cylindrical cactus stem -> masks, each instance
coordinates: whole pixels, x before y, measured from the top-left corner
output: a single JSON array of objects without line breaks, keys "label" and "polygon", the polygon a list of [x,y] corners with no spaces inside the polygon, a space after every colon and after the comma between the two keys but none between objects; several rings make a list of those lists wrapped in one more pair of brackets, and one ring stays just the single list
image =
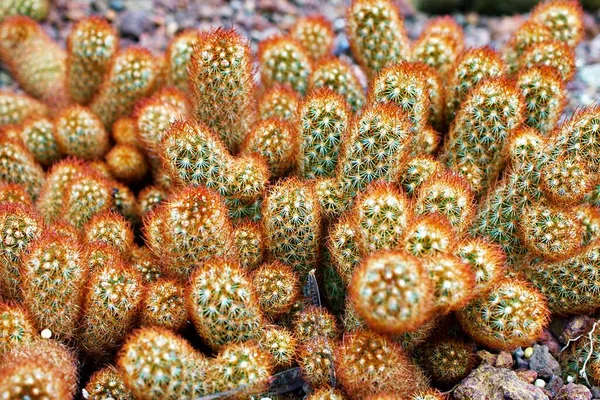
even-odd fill
[{"label": "cylindrical cactus stem", "polygon": [[380,69],[410,57],[410,44],[405,29],[403,20],[397,7],[389,0],[353,0],[347,11],[347,31],[353,56],[368,75],[372,78]]},{"label": "cylindrical cactus stem", "polygon": [[259,223],[249,221],[245,221],[236,225],[233,233],[235,246],[238,250],[239,260],[242,268],[248,271],[254,270],[262,264],[265,254],[265,241],[264,234]]},{"label": "cylindrical cactus stem", "polygon": [[299,108],[298,117],[300,123],[299,136],[299,149],[297,157],[298,171],[299,175],[307,179],[333,176],[337,165],[341,143],[352,115],[347,104],[343,97],[325,88],[312,91],[308,97],[302,102]]},{"label": "cylindrical cactus stem", "polygon": [[580,2],[576,0],[554,0],[540,3],[535,7],[531,14],[530,19],[546,26],[552,33],[555,39],[562,41],[574,48],[579,44],[583,37],[584,33],[583,11]]},{"label": "cylindrical cactus stem", "polygon": [[2,239],[0,242],[0,259],[1,263],[0,272],[0,281],[1,285],[0,293],[5,300],[19,300],[21,296],[21,279],[20,266],[23,257],[31,245],[43,232],[43,223],[41,217],[32,209],[26,206],[14,203],[5,203],[0,206],[0,232]]},{"label": "cylindrical cactus stem", "polygon": [[421,62],[434,68],[444,77],[451,68],[456,59],[463,50],[464,46],[464,36],[462,28],[452,17],[445,16],[432,19],[426,26],[414,44],[412,50],[412,60]]},{"label": "cylindrical cactus stem", "polygon": [[58,108],[68,103],[68,97],[65,85],[66,79],[66,53],[60,46],[47,35],[40,25],[29,17],[19,16],[11,16],[0,23],[0,59],[8,69],[11,74],[28,94],[47,103],[53,108]]},{"label": "cylindrical cactus stem", "polygon": [[362,259],[363,253],[359,247],[358,230],[355,223],[349,214],[345,214],[338,219],[329,232],[329,238],[327,243],[332,263],[345,286],[349,284],[355,269]]},{"label": "cylindrical cactus stem", "polygon": [[301,295],[300,288],[300,280],[293,268],[277,261],[264,264],[257,269],[252,274],[252,285],[257,297],[258,304],[264,314],[274,318],[290,310],[293,305],[298,301]]},{"label": "cylindrical cactus stem", "polygon": [[74,355],[64,346],[53,340],[38,340],[30,345],[21,347],[5,355],[0,361],[0,397],[7,399],[37,399],[60,400],[71,400],[75,398],[78,381],[78,362]]},{"label": "cylindrical cactus stem", "polygon": [[475,279],[475,285],[472,291],[474,298],[483,295],[489,291],[493,285],[494,285],[506,276],[506,258],[500,246],[492,243],[480,237],[474,237],[470,238],[466,238],[457,245],[453,252],[454,255],[459,257],[470,266]]},{"label": "cylindrical cactus stem", "polygon": [[134,246],[131,251],[131,256],[130,254],[132,268],[138,271],[142,277],[144,285],[147,285],[158,281],[163,275],[162,267],[160,261],[151,251],[147,246],[142,246],[140,247]]},{"label": "cylindrical cactus stem", "polygon": [[172,194],[166,202],[158,206],[144,223],[144,227],[148,246],[161,261],[167,274],[183,281],[187,279],[198,264],[212,257],[225,257],[238,253],[233,245],[233,228],[226,209],[219,195],[203,187],[186,187]]},{"label": "cylindrical cactus stem", "polygon": [[265,91],[258,99],[258,117],[263,120],[270,118],[277,118],[286,121],[291,121],[295,120],[300,101],[300,97],[298,93],[294,91],[287,86],[279,84],[276,84]]},{"label": "cylindrical cactus stem", "polygon": [[50,4],[49,0],[5,0],[0,7],[0,21],[10,16],[19,15],[27,16],[35,20],[41,20],[45,19],[50,9]]},{"label": "cylindrical cactus stem", "polygon": [[357,112],[362,108],[366,101],[364,90],[361,83],[350,65],[343,60],[332,56],[323,59],[316,64],[310,78],[309,84],[311,91],[320,88],[327,88],[344,97],[346,101],[351,107],[353,112]]},{"label": "cylindrical cactus stem", "polygon": [[33,201],[30,196],[22,185],[14,183],[0,183],[0,203],[15,203],[23,205],[27,207],[33,207]]},{"label": "cylindrical cactus stem", "polygon": [[296,358],[301,371],[303,380],[313,387],[330,387],[335,381],[335,342],[327,337],[321,337],[317,336],[302,342],[297,352]]},{"label": "cylindrical cactus stem", "polygon": [[184,286],[180,283],[174,280],[166,279],[160,279],[147,286],[141,306],[140,314],[141,326],[154,326],[161,327],[175,331],[182,329],[187,324],[187,311],[185,305],[185,299]]},{"label": "cylindrical cactus stem", "polygon": [[303,277],[316,266],[319,252],[319,242],[321,234],[321,213],[319,203],[311,186],[294,178],[280,182],[274,186],[265,199],[262,207],[263,221],[263,229],[265,233],[268,252],[273,259],[291,266]]},{"label": "cylindrical cactus stem", "polygon": [[59,160],[62,155],[55,138],[55,126],[53,121],[45,117],[33,117],[27,119],[21,127],[20,136],[23,143],[31,152],[34,156],[37,162],[44,166],[48,166]]},{"label": "cylindrical cactus stem", "polygon": [[88,170],[81,176],[74,179],[65,188],[63,192],[62,217],[66,221],[79,228],[83,227],[94,215],[103,211],[111,209],[114,205],[113,192],[109,181],[101,177],[95,172]]},{"label": "cylindrical cactus stem", "polygon": [[226,146],[232,153],[236,153],[244,138],[249,127],[253,124],[255,117],[255,84],[253,80],[253,62],[251,50],[246,40],[235,31],[221,28],[211,32],[201,34],[196,45],[193,50],[188,70],[188,78],[194,101],[196,117],[218,135]]},{"label": "cylindrical cactus stem", "polygon": [[157,61],[148,50],[137,47],[132,47],[119,51],[112,61],[98,92],[90,104],[90,108],[100,119],[106,128],[110,129],[115,121],[131,112],[136,101],[150,94],[154,88],[159,71]]},{"label": "cylindrical cactus stem", "polygon": [[270,174],[275,178],[283,176],[296,167],[296,163],[295,156],[298,152],[298,133],[295,124],[274,118],[269,118],[258,122],[248,134],[241,146],[241,155],[253,155],[264,158],[269,168]]},{"label": "cylindrical cactus stem", "polygon": [[585,195],[591,191],[598,179],[597,174],[592,174],[588,166],[583,161],[571,156],[561,156],[556,159],[554,163],[543,166],[539,172],[540,176],[539,184],[539,188],[547,200],[560,207],[565,207],[582,203]]},{"label": "cylindrical cactus stem", "polygon": [[192,29],[187,29],[180,33],[172,39],[167,48],[166,53],[166,81],[169,86],[173,86],[185,92],[190,91],[188,73],[187,69],[191,62],[192,55],[194,48],[198,44],[200,31]]},{"label": "cylindrical cactus stem", "polygon": [[531,46],[535,44],[550,41],[553,39],[553,35],[549,28],[539,22],[532,20],[528,20],[514,32],[511,38],[506,45],[504,52],[507,63],[509,68],[509,72],[515,73],[519,67],[520,59],[524,52]]},{"label": "cylindrical cactus stem", "polygon": [[520,346],[524,347],[530,345],[539,339],[549,320],[550,313],[548,309],[546,300],[542,294],[523,279],[509,279],[497,283],[486,296],[473,300],[463,309],[458,312],[458,318],[463,330],[481,344],[496,350],[512,350]]},{"label": "cylindrical cactus stem", "polygon": [[159,186],[151,185],[152,186],[147,186],[138,193],[137,202],[139,206],[139,211],[142,218],[147,214],[152,211],[167,198],[168,194],[164,189]]},{"label": "cylindrical cactus stem", "polygon": [[167,400],[175,400],[185,398],[195,398],[212,393],[206,390],[207,380],[205,375],[208,367],[206,358],[192,347],[185,339],[164,328],[148,327],[136,330],[128,336],[117,357],[117,368],[123,379],[127,388],[132,391],[134,399],[149,400],[159,398]]},{"label": "cylindrical cactus stem", "polygon": [[276,84],[282,84],[287,85],[292,89],[302,95],[307,92],[309,84],[309,77],[313,68],[309,53],[300,43],[288,36],[274,36],[259,43],[258,60],[261,72],[261,82],[266,87],[270,87]]},{"label": "cylindrical cactus stem", "polygon": [[89,103],[98,90],[107,71],[119,47],[119,38],[115,29],[104,19],[97,17],[88,17],[78,21],[71,31],[67,39],[67,85],[71,98],[76,102],[84,105]]},{"label": "cylindrical cactus stem", "polygon": [[30,117],[42,117],[47,116],[48,112],[47,106],[31,97],[6,90],[0,90],[0,127],[8,125],[20,124]]},{"label": "cylindrical cactus stem", "polygon": [[463,308],[467,302],[473,298],[473,289],[475,285],[475,275],[470,266],[459,257],[448,254],[442,254],[423,259],[423,263],[434,285],[434,301],[436,312],[444,314]]},{"label": "cylindrical cactus stem", "polygon": [[34,158],[33,154],[20,143],[12,139],[0,139],[0,182],[20,184],[24,187],[29,195],[35,200],[40,193],[41,187],[44,182],[44,171]]},{"label": "cylindrical cactus stem", "polygon": [[417,329],[430,318],[434,309],[433,297],[434,285],[425,266],[419,259],[403,251],[379,251],[363,259],[360,265],[354,272],[350,286],[350,297],[355,305],[358,313],[372,329],[387,333],[397,334]]},{"label": "cylindrical cactus stem", "polygon": [[562,78],[565,82],[569,82],[573,77],[576,71],[575,58],[575,51],[565,43],[554,40],[550,41],[534,44],[527,48],[519,59],[519,69],[522,70],[527,68],[531,68],[535,66],[547,66],[555,68],[560,74]]},{"label": "cylindrical cactus stem", "polygon": [[25,346],[37,340],[37,331],[31,318],[26,309],[22,306],[17,304],[0,302],[0,321],[2,321],[2,325],[0,325],[0,359],[6,354],[22,346]]},{"label": "cylindrical cactus stem", "polygon": [[79,160],[72,158],[68,158],[55,163],[49,170],[47,174],[46,179],[41,189],[39,197],[36,203],[37,208],[44,218],[47,223],[53,222],[61,217],[61,213],[64,201],[63,196],[63,191],[71,184],[73,180],[80,178],[87,170],[85,164]]},{"label": "cylindrical cactus stem", "polygon": [[79,338],[79,346],[89,355],[95,357],[106,357],[109,353],[120,345],[122,341],[133,326],[143,297],[143,288],[141,278],[137,271],[131,270],[124,262],[115,262],[106,265],[91,273],[88,291],[85,298],[83,308],[83,316]]},{"label": "cylindrical cactus stem", "polygon": [[445,217],[438,215],[427,215],[425,216],[418,216],[414,218],[404,230],[404,234],[402,239],[400,247],[409,253],[419,257],[428,256],[434,256],[452,251],[460,239],[457,235],[456,231]]},{"label": "cylindrical cactus stem", "polygon": [[121,373],[116,368],[110,365],[95,372],[91,377],[84,389],[84,392],[87,392],[87,399],[92,400],[102,400],[107,398],[111,398],[119,400],[135,400],[132,392],[126,387]]},{"label": "cylindrical cactus stem", "polygon": [[413,157],[405,163],[397,178],[397,181],[408,195],[413,196],[417,193],[419,188],[431,177],[446,170],[439,160],[430,155],[423,155],[421,156]]},{"label": "cylindrical cactus stem", "polygon": [[564,81],[558,72],[551,67],[542,66],[540,67],[534,67],[520,71],[517,77],[517,84],[524,98],[526,111],[525,124],[547,136],[556,126],[566,104],[567,100],[567,93]]},{"label": "cylindrical cactus stem", "polygon": [[586,246],[599,237],[600,237],[600,208],[596,206],[589,204],[584,203],[576,207],[575,210],[576,216],[578,221],[580,221],[584,228],[583,245]]},{"label": "cylindrical cactus stem", "polygon": [[460,109],[453,124],[443,150],[442,158],[446,165],[469,180],[473,191],[477,195],[483,192],[497,177],[503,165],[503,151],[506,140],[519,126],[523,120],[525,106],[519,91],[511,82],[504,78],[486,79],[470,92]]},{"label": "cylindrical cactus stem", "polygon": [[500,54],[488,46],[476,48],[468,49],[462,52],[457,58],[448,74],[446,84],[446,120],[449,124],[454,120],[459,108],[470,92],[475,87],[486,79],[500,77],[506,72],[507,67]]},{"label": "cylindrical cactus stem", "polygon": [[144,155],[143,151],[132,145],[128,145],[116,144],[106,155],[106,162],[111,173],[114,178],[127,183],[137,183],[143,180],[148,171],[149,167]]},{"label": "cylindrical cactus stem", "polygon": [[77,240],[71,237],[57,233],[50,227],[40,238],[29,247],[28,253],[23,259],[20,267],[22,300],[29,311],[39,330],[50,330],[52,336],[62,341],[71,341],[75,336],[79,321],[88,273],[88,268],[84,259],[85,255],[81,246]]},{"label": "cylindrical cactus stem", "polygon": [[392,391],[397,391],[405,396],[419,389],[424,389],[428,386],[423,373],[405,353],[401,346],[388,337],[373,332],[365,331],[345,335],[341,344],[335,351],[335,366],[336,376],[342,386],[350,395],[351,399],[363,399],[370,394],[381,393]]},{"label": "cylindrical cactus stem", "polygon": [[[199,266],[191,277],[190,284],[187,294],[187,308],[191,319],[199,335],[212,347],[217,349],[228,343],[238,343],[259,337],[262,329],[263,317],[250,281],[246,277],[238,261],[215,258],[212,258]],[[215,311],[206,314],[206,309]],[[222,299],[226,298],[227,302],[223,304]]]},{"label": "cylindrical cactus stem", "polygon": [[56,120],[55,137],[59,148],[65,155],[77,157],[86,160],[99,159],[110,149],[110,138],[101,121],[90,109],[78,105],[74,105],[61,111]]},{"label": "cylindrical cactus stem", "polygon": [[93,216],[83,227],[85,242],[89,244],[98,243],[103,243],[113,247],[122,254],[128,256],[134,244],[134,235],[130,224],[123,216],[113,211],[107,210]]},{"label": "cylindrical cactus stem", "polygon": [[335,38],[332,24],[322,15],[316,15],[302,17],[296,20],[295,24],[290,28],[289,35],[305,48],[310,58],[314,61],[324,58],[332,52],[334,44]]}]

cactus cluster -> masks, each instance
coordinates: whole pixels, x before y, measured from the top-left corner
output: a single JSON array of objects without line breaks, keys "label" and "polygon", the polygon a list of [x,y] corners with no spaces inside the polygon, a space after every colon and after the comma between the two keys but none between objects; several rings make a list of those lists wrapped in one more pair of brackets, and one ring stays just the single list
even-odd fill
[{"label": "cactus cluster", "polygon": [[[120,42],[116,29],[99,17],[88,17],[73,25],[64,50],[32,18],[41,18],[48,7],[43,0],[27,0],[0,5],[0,61],[25,93],[0,90],[0,398],[73,399],[79,391],[88,399],[298,398],[303,390],[309,399],[440,399],[477,366],[476,350],[509,351],[536,343],[554,315],[597,312],[600,297],[600,106],[589,105],[570,116],[562,116],[568,99],[567,85],[576,70],[574,49],[583,36],[582,14],[576,0],[551,0],[537,7],[500,52],[490,47],[466,48],[463,29],[451,16],[432,19],[414,42],[405,34],[403,17],[392,0],[351,0],[345,24],[352,57],[336,55],[334,25],[322,14],[300,18],[287,32],[266,38],[256,46],[233,29],[187,30],[174,35],[164,55]],[[580,382],[600,384],[600,366],[594,345],[599,333],[592,328],[564,353],[565,372]]]}]

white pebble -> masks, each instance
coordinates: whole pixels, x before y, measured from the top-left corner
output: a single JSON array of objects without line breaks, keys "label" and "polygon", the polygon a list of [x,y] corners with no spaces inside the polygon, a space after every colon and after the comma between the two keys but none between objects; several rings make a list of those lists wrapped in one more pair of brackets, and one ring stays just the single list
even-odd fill
[{"label": "white pebble", "polygon": [[45,329],[41,331],[41,337],[45,339],[50,339],[52,337],[52,333],[50,329]]},{"label": "white pebble", "polygon": [[537,387],[544,388],[546,386],[546,382],[544,380],[540,379],[536,379],[534,383],[535,386]]}]

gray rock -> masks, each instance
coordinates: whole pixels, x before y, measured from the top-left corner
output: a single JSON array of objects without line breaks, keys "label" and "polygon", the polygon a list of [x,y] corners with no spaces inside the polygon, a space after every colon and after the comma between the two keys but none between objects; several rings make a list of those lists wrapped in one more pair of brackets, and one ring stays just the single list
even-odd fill
[{"label": "gray rock", "polygon": [[593,64],[591,65],[587,65],[580,68],[579,73],[582,79],[586,84],[595,88],[600,87],[600,64]]},{"label": "gray rock", "polygon": [[600,398],[600,387],[596,386],[592,386],[591,388],[591,392],[593,396],[593,398]]},{"label": "gray rock", "polygon": [[548,382],[545,389],[550,393],[553,397],[557,395],[560,390],[563,386],[563,381],[561,377],[557,376],[552,376]]},{"label": "gray rock", "polygon": [[561,369],[559,364],[555,358],[550,354],[548,347],[544,345],[542,346],[537,344],[534,346],[534,350],[533,354],[529,360],[529,365],[530,369],[535,370],[541,378],[549,378],[555,375],[560,375]]},{"label": "gray rock", "polygon": [[455,400],[479,400],[483,399],[490,400],[549,400],[548,396],[544,394],[543,390],[520,379],[514,371],[503,368],[496,368],[488,364],[484,364],[475,370],[466,378],[461,383],[456,389],[454,393]]},{"label": "gray rock", "polygon": [[127,11],[122,14],[120,19],[119,28],[122,35],[139,38],[141,34],[148,31],[152,29],[153,24],[149,17],[149,13],[143,10],[130,10],[132,11]]},{"label": "gray rock", "polygon": [[562,387],[555,398],[555,400],[592,400],[592,393],[588,388],[583,385],[571,383]]}]

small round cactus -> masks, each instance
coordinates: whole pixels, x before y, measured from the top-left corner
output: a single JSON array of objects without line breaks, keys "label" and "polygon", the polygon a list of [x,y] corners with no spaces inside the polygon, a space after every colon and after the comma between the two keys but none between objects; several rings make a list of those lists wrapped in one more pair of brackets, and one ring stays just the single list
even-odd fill
[{"label": "small round cactus", "polygon": [[549,320],[549,313],[544,296],[525,281],[519,279],[503,280],[495,285],[487,295],[472,301],[463,309],[458,312],[458,319],[463,329],[478,342],[493,349],[502,350],[512,350],[520,346],[524,347],[530,345],[540,337]]},{"label": "small round cactus", "polygon": [[291,38],[295,40],[303,46],[311,58],[315,61],[328,55],[332,52],[335,38],[332,24],[323,15],[313,15],[311,16],[299,18],[290,29],[289,34]]},{"label": "small round cactus", "polygon": [[38,163],[45,166],[48,166],[60,159],[62,155],[55,138],[55,128],[54,124],[49,118],[43,117],[34,117],[26,120],[21,127],[20,136],[23,143],[31,152]]},{"label": "small round cactus", "polygon": [[349,64],[339,58],[333,57],[326,57],[316,64],[310,78],[309,85],[312,91],[319,88],[327,88],[340,95],[343,96],[354,112],[358,112],[362,108],[366,101],[365,94],[361,83]]},{"label": "small round cactus", "polygon": [[116,179],[129,183],[135,183],[141,181],[146,175],[148,171],[148,165],[143,152],[134,146],[125,144],[116,144],[106,155],[106,162],[112,176]]},{"label": "small round cactus", "polygon": [[277,84],[268,89],[259,97],[257,106],[259,118],[263,120],[271,118],[277,118],[286,121],[293,121],[296,117],[297,110],[299,106],[300,100],[299,94],[292,90],[288,86]]},{"label": "small round cactus", "polygon": [[474,298],[487,293],[491,287],[505,277],[506,273],[506,266],[505,264],[506,258],[500,246],[492,243],[480,237],[471,237],[459,242],[453,252],[453,254],[459,257],[470,266],[475,279],[475,286],[472,291]]},{"label": "small round cactus", "polygon": [[78,21],[72,29],[67,39],[67,85],[71,98],[79,104],[86,104],[90,102],[102,83],[103,78],[119,48],[119,39],[116,30],[104,19],[97,17],[88,17]]},{"label": "small round cactus", "polygon": [[318,389],[311,393],[305,400],[345,400],[346,398],[342,392],[336,389],[327,387],[322,388]]},{"label": "small round cactus", "polygon": [[423,264],[428,272],[434,287],[434,298],[435,308],[437,312],[446,313],[463,308],[467,302],[473,298],[472,292],[475,285],[475,277],[471,267],[460,258],[452,255],[441,254],[423,260]]},{"label": "small round cactus", "polygon": [[408,195],[412,195],[416,194],[420,186],[431,177],[444,171],[443,165],[435,158],[429,155],[423,155],[421,156],[413,157],[404,165],[398,176],[398,182]]},{"label": "small round cactus", "polygon": [[78,105],[74,105],[62,111],[57,117],[55,135],[58,146],[62,153],[69,156],[74,156],[86,160],[102,158],[109,149],[110,143],[108,134],[99,118],[87,108]]},{"label": "small round cactus", "polygon": [[100,370],[96,371],[91,377],[84,389],[87,394],[87,399],[92,400],[102,400],[108,398],[112,398],[116,400],[134,400],[133,393],[126,387],[121,374],[115,367],[109,365]]},{"label": "small round cactus", "polygon": [[147,186],[138,193],[137,203],[139,204],[140,212],[142,217],[152,211],[168,197],[167,193],[164,189],[159,186],[155,185],[150,185],[152,186]]},{"label": "small round cactus", "polygon": [[328,89],[320,89],[314,91],[300,104],[298,116],[300,122],[299,137],[299,148],[297,160],[299,175],[307,179],[333,176],[338,160],[340,144],[351,117],[351,113],[343,97],[334,93]]},{"label": "small round cactus", "polygon": [[400,251],[379,251],[363,259],[360,265],[354,272],[350,286],[349,295],[356,307],[357,312],[373,330],[389,333],[398,334],[416,329],[429,319],[433,310],[433,297],[434,285],[427,270],[421,261],[408,253]]},{"label": "small round cactus", "polygon": [[48,113],[48,109],[44,104],[26,95],[16,93],[6,90],[0,90],[0,127],[8,125],[23,123],[27,118],[34,117],[45,117]]},{"label": "small round cactus", "polygon": [[507,44],[504,51],[509,70],[511,73],[515,73],[519,67],[520,59],[525,51],[531,46],[535,44],[550,41],[553,39],[553,35],[549,28],[539,22],[532,20],[527,20],[524,24],[515,31]]},{"label": "small round cactus", "polygon": [[178,282],[174,280],[164,279],[160,279],[147,286],[141,306],[140,317],[142,326],[156,326],[161,327],[175,331],[182,329],[186,324],[187,320],[187,311],[185,305],[185,300],[184,287]]},{"label": "small round cactus", "polygon": [[310,339],[302,343],[297,352],[297,362],[300,367],[303,379],[313,387],[317,388],[322,387],[331,386],[335,378],[335,357],[334,353],[335,349],[335,342],[328,338],[318,336]]},{"label": "small round cactus", "polygon": [[539,22],[549,28],[555,39],[562,41],[569,45],[570,47],[575,48],[583,38],[584,30],[583,13],[580,2],[573,0],[554,0],[538,4],[531,13],[531,20]]},{"label": "small round cactus", "polygon": [[259,223],[250,221],[246,221],[235,226],[233,234],[234,238],[233,240],[238,251],[240,264],[244,270],[255,270],[262,262],[264,258],[265,242],[264,234]]},{"label": "small round cactus", "polygon": [[269,353],[273,359],[274,365],[278,368],[285,368],[291,365],[295,358],[297,343],[297,341],[293,334],[287,329],[277,326],[269,326],[264,328],[264,333],[258,341],[259,348]]},{"label": "small round cactus", "polygon": [[0,6],[0,21],[7,17],[14,15],[24,15],[36,20],[42,20],[46,18],[50,8],[49,0],[8,0],[1,5]]},{"label": "small round cactus", "polygon": [[312,62],[309,57],[309,53],[300,43],[288,36],[275,36],[263,41],[259,43],[258,60],[260,67],[262,84],[266,87],[270,87],[278,83],[288,85],[295,91],[302,95],[308,91],[309,77],[312,71]]},{"label": "small round cactus", "polygon": [[464,46],[464,41],[462,27],[451,17],[445,16],[432,19],[425,27],[421,34],[413,45],[412,52],[412,59],[430,66],[439,71],[441,75],[446,75],[451,68],[456,59],[462,51]]},{"label": "small round cactus", "polygon": [[137,137],[137,132],[136,120],[132,117],[127,116],[118,119],[113,125],[111,134],[112,134],[113,141],[117,144],[123,144],[132,145],[138,147],[142,147]]},{"label": "small round cactus", "polygon": [[[245,277],[244,272],[237,261],[213,258],[199,266],[191,277],[187,295],[187,308],[191,319],[199,335],[213,348],[219,348],[228,343],[235,343],[242,342],[259,337],[262,327],[263,317],[250,281]],[[205,310],[212,310],[208,314]]]},{"label": "small round cactus", "polygon": [[363,254],[358,244],[358,229],[355,223],[351,219],[348,214],[345,214],[338,219],[329,232],[328,248],[331,257],[331,261],[344,284],[349,284],[356,266],[360,263]]},{"label": "small round cactus", "polygon": [[586,194],[592,190],[595,178],[585,163],[575,157],[561,156],[556,159],[554,163],[545,165],[541,168],[540,175],[539,187],[547,200],[556,205],[563,207],[581,203]]},{"label": "small round cactus", "polygon": [[335,318],[332,314],[322,307],[313,306],[309,306],[297,314],[294,321],[294,334],[297,339],[302,342],[319,337],[330,339],[335,339],[338,335],[338,331]]},{"label": "small round cactus", "polygon": [[37,333],[33,322],[25,308],[20,305],[9,303],[4,303],[0,302],[0,358],[19,347],[28,345],[36,340]]},{"label": "small round cactus", "polygon": [[166,51],[167,79],[168,85],[176,87],[184,92],[189,90],[189,81],[187,69],[191,62],[192,55],[194,48],[198,43],[199,39],[199,32],[191,28],[180,33],[170,41]]},{"label": "small round cactus", "polygon": [[156,258],[147,246],[143,246],[139,247],[135,246],[131,250],[131,264],[133,268],[139,272],[145,285],[155,282],[164,275],[163,274],[159,259]]},{"label": "small round cactus", "polygon": [[520,69],[530,68],[536,66],[549,66],[554,68],[558,71],[565,82],[569,82],[573,78],[575,71],[575,55],[574,50],[564,43],[556,41],[549,41],[532,45],[523,53],[518,64]]},{"label": "small round cactus", "polygon": [[205,375],[207,367],[205,358],[192,347],[187,341],[170,331],[163,328],[149,327],[139,329],[130,334],[121,349],[117,358],[117,367],[127,388],[132,391],[134,399],[149,400],[158,398],[172,400],[184,398],[194,398],[208,394],[205,379]]},{"label": "small round cactus", "polygon": [[293,268],[277,261],[264,264],[254,271],[252,275],[252,284],[257,297],[258,304],[265,315],[276,317],[290,310],[292,306],[300,298],[300,282],[296,273]]},{"label": "small round cactus", "polygon": [[95,243],[105,243],[113,247],[123,254],[129,254],[134,243],[134,236],[130,224],[120,214],[110,211],[105,211],[95,215],[87,222],[83,228],[85,241],[90,244]]},{"label": "small round cactus", "polygon": [[389,0],[353,0],[347,11],[347,31],[353,56],[368,75],[373,76],[380,70],[387,66],[409,58],[410,54],[410,43],[405,31],[404,22],[396,6]]},{"label": "small round cactus", "polygon": [[33,154],[21,144],[14,140],[8,139],[0,139],[0,181],[7,183],[21,184],[35,201],[40,193],[41,187],[44,182],[44,171],[36,161]]},{"label": "small round cactus", "polygon": [[30,196],[22,185],[14,183],[0,183],[0,203],[15,203],[20,204],[24,206],[31,207],[33,206],[33,202]]},{"label": "small round cactus", "polygon": [[446,218],[436,215],[430,215],[426,216],[421,216],[414,218],[406,228],[403,238],[401,240],[401,247],[409,253],[419,257],[426,256],[431,256],[451,252],[456,244],[456,233]]},{"label": "small round cactus", "polygon": [[453,385],[465,378],[476,365],[476,359],[473,346],[458,339],[447,339],[445,338],[425,346],[423,350],[422,360],[422,364],[431,375],[435,382],[447,385]]},{"label": "small round cactus", "polygon": [[68,222],[79,228],[83,227],[93,216],[103,211],[109,210],[114,204],[110,182],[91,171],[87,171],[83,176],[73,179],[63,192],[63,200],[61,216]]}]

